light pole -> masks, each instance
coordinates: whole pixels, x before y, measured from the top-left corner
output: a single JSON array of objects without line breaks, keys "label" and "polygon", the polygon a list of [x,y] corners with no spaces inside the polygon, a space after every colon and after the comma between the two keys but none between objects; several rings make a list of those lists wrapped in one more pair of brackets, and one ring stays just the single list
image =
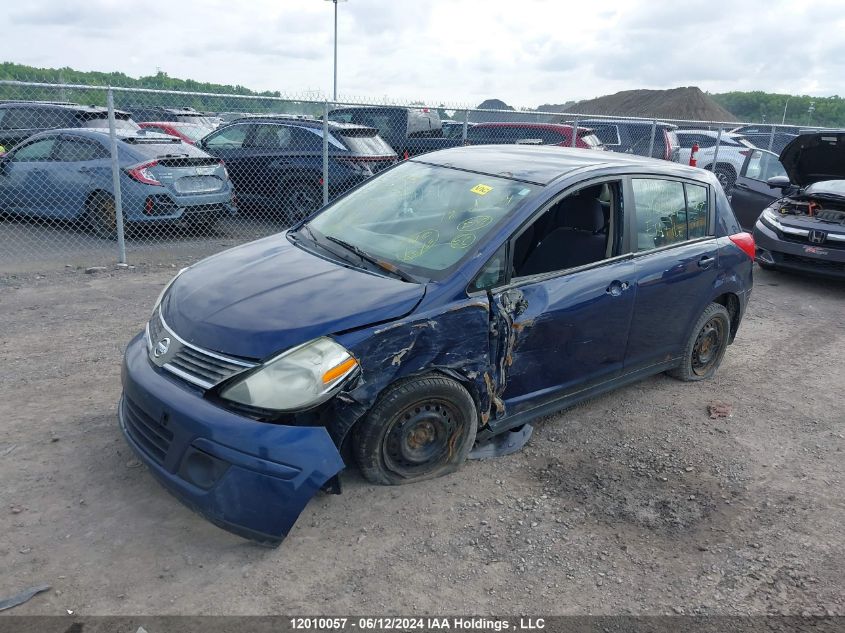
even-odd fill
[{"label": "light pole", "polygon": [[788,104],[791,98],[791,94],[787,99],[784,108],[782,119],[782,125],[785,124],[785,119],[787,111]]},{"label": "light pole", "polygon": [[325,0],[334,4],[334,61],[333,68],[334,66],[333,77],[333,101],[337,101],[337,24],[338,8],[337,6],[339,2],[344,2],[347,0]]}]

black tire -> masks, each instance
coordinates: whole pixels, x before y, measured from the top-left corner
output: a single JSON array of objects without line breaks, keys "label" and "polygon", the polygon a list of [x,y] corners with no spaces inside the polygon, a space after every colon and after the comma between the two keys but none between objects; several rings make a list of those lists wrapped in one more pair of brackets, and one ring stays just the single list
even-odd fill
[{"label": "black tire", "polygon": [[85,215],[87,224],[93,233],[99,238],[113,240],[117,238],[116,212],[114,198],[107,194],[100,192],[93,195],[87,202]]},{"label": "black tire", "polygon": [[322,194],[322,188],[299,179],[289,179],[281,182],[278,189],[278,195],[282,202],[282,209],[285,220],[289,225],[293,225],[309,215],[314,211],[322,206],[323,201]]},{"label": "black tire", "polygon": [[464,387],[454,380],[437,375],[408,379],[389,387],[366,416],[356,426],[353,432],[353,449],[356,460],[364,477],[371,482],[386,485],[406,484],[441,476],[456,471],[464,461],[475,441],[478,417],[474,400]]},{"label": "black tire", "polygon": [[721,363],[730,337],[730,317],[726,307],[716,303],[710,303],[699,318],[685,346],[682,362],[678,367],[666,372],[672,376],[683,381],[695,381],[707,379],[713,376]]},{"label": "black tire", "polygon": [[758,261],[756,261],[757,264],[761,269],[769,271],[775,270],[775,269],[772,265]]},{"label": "black tire", "polygon": [[713,172],[719,181],[726,195],[730,195],[734,187],[736,180],[736,173],[732,166],[724,164],[717,164]]}]

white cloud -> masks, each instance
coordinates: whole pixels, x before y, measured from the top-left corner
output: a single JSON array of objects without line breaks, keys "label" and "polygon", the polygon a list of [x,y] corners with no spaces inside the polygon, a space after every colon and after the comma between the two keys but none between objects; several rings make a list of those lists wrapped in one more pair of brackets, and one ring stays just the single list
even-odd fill
[{"label": "white cloud", "polygon": [[[471,105],[493,96],[516,106],[559,103],[635,88],[664,88],[694,84],[707,91],[752,90],[845,95],[845,57],[840,35],[845,31],[845,16],[839,0],[808,0],[798,3],[781,0],[723,0],[580,2],[477,0],[352,0],[339,4],[339,96],[408,99]],[[242,85],[259,90],[277,90],[293,95],[315,90],[331,93],[333,5],[319,0],[251,0],[248,4],[224,0],[187,0],[130,6],[116,0],[30,0],[24,8],[9,8],[4,32],[5,56],[9,61],[52,67],[69,66],[83,70],[122,71],[132,75],[153,74],[158,66],[175,77]]]}]

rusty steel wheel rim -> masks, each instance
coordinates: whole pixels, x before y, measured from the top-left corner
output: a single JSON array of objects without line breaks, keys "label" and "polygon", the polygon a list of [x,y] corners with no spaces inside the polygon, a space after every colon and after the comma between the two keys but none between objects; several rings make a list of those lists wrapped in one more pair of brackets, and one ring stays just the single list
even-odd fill
[{"label": "rusty steel wheel rim", "polygon": [[458,409],[446,401],[437,399],[428,399],[405,408],[397,415],[392,418],[383,442],[383,457],[386,468],[397,475],[404,477],[415,477],[424,475],[446,464],[454,453],[457,442],[466,424]]},{"label": "rusty steel wheel rim", "polygon": [[705,375],[717,362],[723,346],[725,335],[724,322],[716,316],[707,321],[698,334],[692,350],[692,369],[698,375]]}]

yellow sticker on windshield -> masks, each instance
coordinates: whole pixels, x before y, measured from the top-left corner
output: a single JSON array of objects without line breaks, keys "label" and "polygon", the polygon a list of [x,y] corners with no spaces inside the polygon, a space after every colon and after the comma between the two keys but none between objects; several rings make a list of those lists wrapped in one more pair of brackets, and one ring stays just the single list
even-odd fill
[{"label": "yellow sticker on windshield", "polygon": [[470,191],[479,195],[485,195],[491,191],[493,187],[483,184],[479,184],[470,189]]}]

